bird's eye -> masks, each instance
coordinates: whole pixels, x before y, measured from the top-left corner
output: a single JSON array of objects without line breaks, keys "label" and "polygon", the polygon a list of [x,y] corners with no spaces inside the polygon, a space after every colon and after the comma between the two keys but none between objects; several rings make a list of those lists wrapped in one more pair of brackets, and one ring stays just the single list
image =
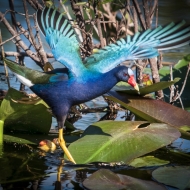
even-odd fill
[{"label": "bird's eye", "polygon": [[125,73],[123,73],[123,76],[126,77],[128,75]]}]

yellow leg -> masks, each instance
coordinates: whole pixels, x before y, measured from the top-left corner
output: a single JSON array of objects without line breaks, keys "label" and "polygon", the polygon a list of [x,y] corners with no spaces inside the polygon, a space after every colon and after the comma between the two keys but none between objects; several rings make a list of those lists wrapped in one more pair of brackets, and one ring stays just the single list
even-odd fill
[{"label": "yellow leg", "polygon": [[66,144],[63,137],[63,128],[62,128],[60,129],[59,130],[59,139],[58,137],[59,144],[63,150],[69,160],[75,164],[76,164],[76,163],[73,158],[66,146]]}]

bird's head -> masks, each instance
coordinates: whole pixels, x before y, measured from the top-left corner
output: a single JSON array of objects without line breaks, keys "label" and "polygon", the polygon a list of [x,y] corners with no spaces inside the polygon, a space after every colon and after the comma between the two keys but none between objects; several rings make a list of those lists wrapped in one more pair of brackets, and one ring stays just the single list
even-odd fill
[{"label": "bird's head", "polygon": [[129,68],[124,66],[120,66],[119,72],[117,73],[117,77],[118,77],[120,81],[122,81],[126,82],[132,86],[135,90],[139,91],[139,88],[137,82],[136,84],[136,80],[135,80],[133,71]]}]

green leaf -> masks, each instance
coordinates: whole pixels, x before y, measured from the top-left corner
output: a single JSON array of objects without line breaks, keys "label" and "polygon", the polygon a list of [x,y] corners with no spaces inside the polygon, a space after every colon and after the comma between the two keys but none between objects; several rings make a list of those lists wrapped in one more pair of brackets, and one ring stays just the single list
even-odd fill
[{"label": "green leaf", "polygon": [[150,98],[146,98],[138,96],[127,95],[126,93],[110,91],[108,94],[112,96],[108,96],[107,98],[116,102],[120,104],[131,111],[136,115],[139,117],[144,119],[150,122],[155,122],[166,123],[174,127],[179,127],[185,125],[190,126],[190,113],[180,108],[173,106],[172,105],[160,100],[155,100]]},{"label": "green leaf", "polygon": [[[150,125],[146,122],[140,121],[136,122],[124,121],[101,121],[93,124],[86,129],[83,134],[81,138],[70,145],[68,149],[77,163],[83,164],[97,161],[104,162],[118,162],[122,161],[126,163],[135,158],[143,155],[164,146],[169,144],[180,136],[180,133],[176,129],[169,126],[165,124],[150,124]],[[144,127],[140,129],[139,127]],[[142,126],[145,125],[146,127]]]},{"label": "green leaf", "polygon": [[153,171],[152,175],[158,182],[163,183],[167,185],[168,185],[179,188],[180,189],[189,189],[190,187],[190,166],[177,166],[173,167],[162,167],[157,169]]},{"label": "green leaf", "polygon": [[103,0],[101,3],[101,4],[110,3],[114,0]]},{"label": "green leaf", "polygon": [[143,96],[147,94],[151,94],[150,93],[165,89],[174,84],[180,80],[180,78],[176,78],[172,81],[164,81],[160,82],[144,87],[140,88],[138,93],[136,90],[124,90],[124,86],[125,87],[123,83],[118,85],[120,85],[121,86],[117,86],[116,88],[113,88],[114,90],[119,91],[125,92],[126,94],[130,94],[135,95],[135,94]]},{"label": "green leaf", "polygon": [[[35,145],[38,143],[33,142],[29,140],[28,141],[27,135],[26,135],[22,137],[18,136],[20,137],[18,137],[11,135],[4,135],[4,141],[8,142],[12,142],[22,144],[31,144]],[[37,140],[36,138],[35,140]]]},{"label": "green leaf", "polygon": [[52,0],[46,0],[45,3],[45,4],[47,7],[51,7],[53,4]]},{"label": "green leaf", "polygon": [[3,133],[4,121],[0,120],[0,147],[3,143]]},{"label": "green leaf", "polygon": [[78,6],[84,6],[88,3],[86,2],[79,2],[74,5]]},{"label": "green leaf", "polygon": [[84,180],[83,184],[85,188],[93,190],[103,190],[107,189],[112,190],[119,190],[123,189],[138,190],[136,189],[145,190],[149,189],[160,190],[166,190],[165,187],[155,182],[144,180],[134,178],[129,176],[118,174],[116,174],[111,171],[107,169],[100,169],[92,174],[91,176]]},{"label": "green leaf", "polygon": [[[55,138],[58,138],[58,133],[50,133],[46,135],[44,134],[22,134],[14,133],[12,134],[5,134],[3,135],[5,143],[6,142],[13,142],[21,144],[29,144],[38,145],[41,140],[47,139],[51,141]],[[67,143],[71,143],[79,139],[80,135],[81,134],[74,135],[70,134],[72,135],[64,135],[64,139]]]},{"label": "green leaf", "polygon": [[174,66],[174,69],[178,70],[182,68],[183,68],[183,67],[188,65],[190,61],[190,54],[189,54],[186,56],[181,60]]},{"label": "green leaf", "polygon": [[129,165],[137,168],[138,167],[143,167],[158,166],[165,165],[169,163],[169,161],[163,160],[160,159],[153,156],[147,156],[143,157],[137,158],[130,162]]},{"label": "green leaf", "polygon": [[50,113],[47,109],[43,104],[33,105],[35,104],[30,104],[16,103],[16,100],[20,100],[22,98],[26,97],[24,94],[12,88],[10,88],[7,93],[1,104],[0,109],[0,120],[5,121],[4,126],[5,130],[8,131],[16,130],[17,131],[36,133],[48,133],[50,129],[52,120],[52,117]]}]

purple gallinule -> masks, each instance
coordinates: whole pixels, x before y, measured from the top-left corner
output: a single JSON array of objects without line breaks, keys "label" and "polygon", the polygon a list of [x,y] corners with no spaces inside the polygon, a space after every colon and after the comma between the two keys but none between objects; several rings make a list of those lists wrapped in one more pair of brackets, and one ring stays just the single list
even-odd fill
[{"label": "purple gallinule", "polygon": [[72,27],[68,20],[59,12],[51,8],[47,8],[37,11],[37,18],[38,24],[48,43],[56,60],[63,64],[67,68],[57,69],[47,73],[40,72],[19,65],[5,58],[5,61],[10,69],[14,72],[18,79],[46,102],[51,108],[53,113],[57,119],[59,131],[59,143],[69,160],[75,163],[65,144],[63,137],[63,131],[65,120],[71,106],[83,103],[102,95],[107,92],[120,81],[124,81],[128,83],[138,91],[138,86],[135,81],[133,73],[131,69],[125,66],[117,66],[126,60],[145,59],[155,57],[159,55],[158,50],[161,50],[175,48],[188,44],[190,40],[190,27],[179,30],[185,23],[184,21],[176,25],[177,24],[172,23],[163,28],[159,27],[153,30],[149,29],[141,33],[136,33],[133,37],[129,36],[105,47],[89,57],[83,62],[80,56],[79,45]]}]

